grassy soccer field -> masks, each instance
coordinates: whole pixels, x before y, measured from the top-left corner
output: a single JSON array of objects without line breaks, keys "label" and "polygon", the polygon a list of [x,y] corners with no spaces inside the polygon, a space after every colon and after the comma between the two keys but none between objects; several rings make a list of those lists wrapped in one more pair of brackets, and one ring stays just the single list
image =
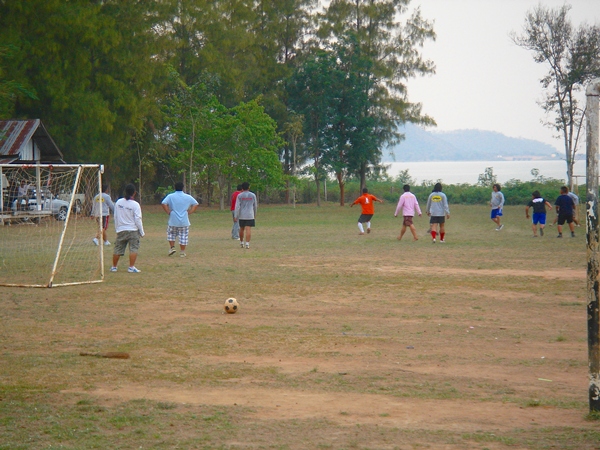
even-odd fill
[{"label": "grassy soccer field", "polygon": [[[249,251],[230,238],[231,212],[202,208],[193,216],[188,258],[167,257],[166,216],[156,205],[144,208],[145,236],[136,265],[143,273],[127,274],[126,258],[121,260],[118,273],[108,273],[112,247],[106,249],[105,283],[49,289],[0,288],[0,449],[76,448],[289,449],[599,449],[600,426],[588,416],[585,230],[577,227],[575,238],[556,239],[556,227],[549,227],[544,237],[534,239],[523,207],[505,207],[505,229],[497,233],[486,206],[452,206],[445,244],[431,244],[426,218],[414,218],[421,239],[414,243],[409,232],[398,242],[401,218],[393,218],[394,204],[377,205],[370,235],[358,236],[356,221],[361,209],[335,206],[261,206]],[[80,352],[128,352],[128,360],[79,356]],[[223,302],[234,296],[241,306],[237,315],[223,314]]]}]

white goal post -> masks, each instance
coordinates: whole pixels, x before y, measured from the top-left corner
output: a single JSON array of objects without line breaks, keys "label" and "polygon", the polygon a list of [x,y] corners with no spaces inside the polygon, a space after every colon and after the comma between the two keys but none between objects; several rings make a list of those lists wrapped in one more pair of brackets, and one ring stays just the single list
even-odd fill
[{"label": "white goal post", "polygon": [[103,259],[103,246],[94,244],[93,239],[101,230],[101,222],[91,215],[95,198],[101,194],[103,165],[86,164],[77,165],[65,164],[0,164],[0,184],[2,192],[0,196],[0,286],[33,287],[49,287],[100,282],[104,280]]}]

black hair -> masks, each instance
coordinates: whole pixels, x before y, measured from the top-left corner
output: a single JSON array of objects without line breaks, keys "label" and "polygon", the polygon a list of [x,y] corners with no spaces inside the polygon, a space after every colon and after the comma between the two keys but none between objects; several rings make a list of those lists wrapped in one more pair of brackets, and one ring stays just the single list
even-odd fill
[{"label": "black hair", "polygon": [[249,182],[243,182],[242,185],[242,190],[248,190],[250,185]]},{"label": "black hair", "polygon": [[540,198],[541,196],[540,192],[537,190],[535,190],[532,194],[533,197],[536,198]]},{"label": "black hair", "polygon": [[133,184],[127,184],[125,188],[125,199],[128,200],[129,200],[134,196],[136,188],[135,187]]},{"label": "black hair", "polygon": [[238,184],[236,190],[238,191],[242,190],[242,184]]},{"label": "black hair", "polygon": [[409,192],[410,190],[410,185],[406,184],[403,187],[404,192]]},{"label": "black hair", "polygon": [[442,185],[439,181],[438,183],[436,183],[434,187],[432,192],[441,192],[442,190]]},{"label": "black hair", "polygon": [[176,182],[175,185],[175,190],[178,191],[183,191],[184,186],[183,182]]},{"label": "black hair", "polygon": [[367,188],[363,188],[362,193],[365,194],[363,193],[368,193],[368,189]]}]

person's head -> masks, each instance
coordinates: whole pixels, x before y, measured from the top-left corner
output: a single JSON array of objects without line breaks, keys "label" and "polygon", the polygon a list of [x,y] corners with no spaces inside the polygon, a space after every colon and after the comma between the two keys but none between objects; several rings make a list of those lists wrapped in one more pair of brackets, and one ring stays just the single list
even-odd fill
[{"label": "person's head", "polygon": [[132,184],[127,184],[125,188],[125,198],[126,200],[130,200],[134,195],[136,191],[135,186]]},{"label": "person's head", "polygon": [[242,184],[238,184],[236,188],[237,191],[241,191],[242,189]]},{"label": "person's head", "polygon": [[249,190],[249,182],[243,182],[241,186],[243,191]]},{"label": "person's head", "polygon": [[104,184],[102,186],[102,192],[105,193],[106,193],[108,189],[108,185]]},{"label": "person's head", "polygon": [[368,193],[368,189],[367,188],[363,188],[362,191],[363,195],[364,194]]},{"label": "person's head", "polygon": [[404,192],[409,192],[410,190],[410,185],[406,184],[403,187]]},{"label": "person's head", "polygon": [[184,186],[183,183],[184,182],[176,182],[175,185],[175,190],[178,191],[183,191]]},{"label": "person's head", "polygon": [[493,190],[497,192],[501,191],[501,187],[500,184],[496,183],[492,185],[493,189]]},{"label": "person's head", "polygon": [[25,180],[21,180],[21,186],[23,186],[27,183],[26,182]]},{"label": "person's head", "polygon": [[436,183],[434,187],[432,192],[441,192],[442,190],[442,184],[438,182],[439,183]]},{"label": "person's head", "polygon": [[560,193],[563,194],[567,194],[568,192],[568,188],[566,186],[562,186],[560,189]]},{"label": "person's head", "polygon": [[542,197],[541,196],[540,191],[536,190],[532,193],[532,196],[534,199]]}]

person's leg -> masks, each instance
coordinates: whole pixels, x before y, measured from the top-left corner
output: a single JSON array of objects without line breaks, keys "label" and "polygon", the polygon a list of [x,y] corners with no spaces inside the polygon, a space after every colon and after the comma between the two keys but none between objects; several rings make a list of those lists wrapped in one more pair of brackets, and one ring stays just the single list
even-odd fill
[{"label": "person's leg", "polygon": [[[232,239],[239,239],[239,231],[240,227],[239,226],[239,222],[235,220],[233,220],[232,232]],[[236,212],[232,211],[232,217],[234,217],[235,213]]]},{"label": "person's leg", "polygon": [[134,267],[137,257],[137,253],[131,252],[130,250],[129,257],[129,267]]},{"label": "person's leg", "polygon": [[360,222],[358,222],[359,234],[362,235],[364,234],[364,228],[362,223]]},{"label": "person's leg", "polygon": [[440,241],[443,242],[445,241],[445,223],[441,223],[440,226]]},{"label": "person's leg", "polygon": [[120,255],[114,254],[113,253],[112,267],[117,267],[119,259],[120,259]]},{"label": "person's leg", "polygon": [[404,235],[406,231],[406,226],[404,225],[402,225],[401,230],[401,232],[397,239],[400,240],[401,240]]},{"label": "person's leg", "polygon": [[370,233],[371,229],[371,223],[369,220],[367,223],[367,233]]},{"label": "person's leg", "polygon": [[416,228],[413,223],[412,225],[411,223],[410,228],[411,232],[415,241],[418,240],[416,229]]},{"label": "person's leg", "polygon": [[181,227],[179,231],[179,242],[181,254],[183,256],[185,256],[185,250],[187,246],[189,239],[189,227]]},{"label": "person's leg", "polygon": [[249,243],[251,239],[251,231],[252,227],[248,226],[250,227],[246,227],[246,242]]},{"label": "person's leg", "polygon": [[434,243],[436,238],[437,233],[438,225],[437,223],[431,223],[430,225],[431,233],[432,239]]},{"label": "person's leg", "polygon": [[244,236],[246,227],[244,227],[240,226],[239,231],[239,239],[243,246],[244,239]]},{"label": "person's leg", "polygon": [[532,229],[534,238],[535,237],[537,237],[537,225],[534,223],[532,223]]}]

